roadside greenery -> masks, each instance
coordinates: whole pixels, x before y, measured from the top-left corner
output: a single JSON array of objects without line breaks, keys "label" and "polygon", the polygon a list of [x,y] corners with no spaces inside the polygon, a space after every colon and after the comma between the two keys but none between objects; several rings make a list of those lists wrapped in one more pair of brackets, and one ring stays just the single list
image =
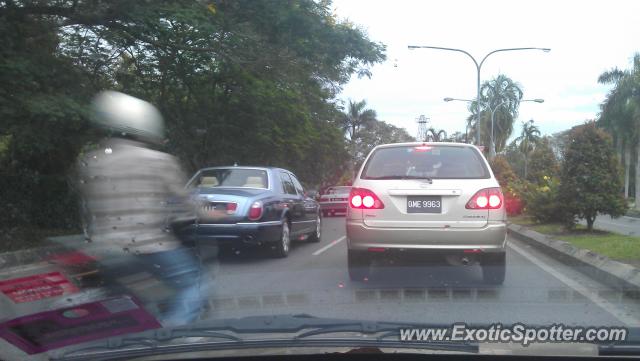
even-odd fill
[{"label": "roadside greenery", "polygon": [[[513,133],[513,125],[518,116],[520,101],[523,96],[522,85],[502,73],[492,79],[482,83],[480,91],[480,122],[481,126],[480,130],[481,144],[488,146],[490,144],[491,130],[491,121],[492,111],[495,110],[494,125],[493,131],[496,150],[499,154],[505,147],[507,141]],[[476,139],[477,129],[477,115],[478,109],[476,101],[469,102],[469,108],[470,114],[467,120],[470,138]]]},{"label": "roadside greenery", "polygon": [[528,185],[520,180],[518,176],[514,173],[508,161],[502,156],[499,155],[490,161],[490,166],[502,189],[504,197],[506,211],[509,216],[513,216],[521,214],[525,207],[524,196],[525,192]]},{"label": "roadside greenery", "polygon": [[541,185],[547,183],[550,177],[557,177],[560,171],[560,165],[551,147],[549,137],[542,137],[537,142],[536,146],[529,156],[527,176],[527,180],[536,184]]},{"label": "roadside greenery", "polygon": [[573,227],[578,219],[586,219],[588,231],[593,230],[593,224],[598,214],[608,214],[614,217],[624,215],[627,209],[627,205],[621,191],[623,185],[622,172],[618,159],[613,150],[610,136],[592,122],[575,128],[570,132],[560,175],[560,183],[558,195],[558,201],[561,205],[562,211],[562,219],[569,228]]},{"label": "roadside greenery", "polygon": [[[640,53],[636,53],[632,58],[631,67],[625,69],[613,68],[601,74],[597,81],[602,84],[609,84],[613,86],[601,106],[601,112],[598,119],[598,125],[602,127],[612,135],[614,146],[624,166],[624,185],[625,197],[640,199],[640,79]],[[640,210],[640,202],[636,202],[635,208]],[[634,173],[635,177],[631,178]]]},{"label": "roadside greenery", "polygon": [[335,97],[351,76],[370,76],[370,66],[385,59],[384,45],[371,41],[363,31],[351,22],[336,19],[329,1],[300,0],[295,2],[242,0],[232,1],[161,0],[153,1],[60,0],[55,1],[24,0],[0,2],[0,185],[0,195],[3,205],[0,230],[21,226],[43,228],[73,228],[77,226],[76,200],[72,186],[75,159],[84,145],[103,136],[89,127],[91,97],[102,89],[115,89],[157,104],[165,118],[168,141],[164,150],[179,156],[188,173],[205,166],[239,163],[282,166],[291,169],[307,184],[330,183],[340,178],[351,161],[342,127],[343,112]]},{"label": "roadside greenery", "polygon": [[530,217],[524,215],[510,218],[510,222],[525,226],[537,232],[552,236],[556,239],[562,240],[570,243],[578,248],[587,249],[615,260],[631,264],[636,266],[640,266],[640,237],[623,235],[599,230],[595,231],[588,231],[586,227],[582,225],[578,225],[572,230],[567,230],[564,224],[560,223],[540,223]]},{"label": "roadside greenery", "polygon": [[526,207],[527,214],[533,217],[538,222],[543,223],[556,221],[562,218],[563,210],[559,201],[559,192],[560,184],[558,178],[545,175],[540,183],[531,183],[525,193]]}]

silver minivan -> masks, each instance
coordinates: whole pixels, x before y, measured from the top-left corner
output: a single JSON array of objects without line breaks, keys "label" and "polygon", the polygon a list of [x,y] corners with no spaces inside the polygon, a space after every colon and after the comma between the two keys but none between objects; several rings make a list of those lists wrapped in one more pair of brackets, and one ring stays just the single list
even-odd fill
[{"label": "silver minivan", "polygon": [[372,258],[396,251],[441,254],[452,264],[481,264],[484,283],[501,285],[505,278],[506,216],[503,195],[487,161],[477,147],[469,144],[442,143],[404,143],[380,145],[371,151],[355,178],[349,198],[349,206],[347,211],[346,230],[348,245],[348,263],[350,278],[356,282],[369,278]]}]

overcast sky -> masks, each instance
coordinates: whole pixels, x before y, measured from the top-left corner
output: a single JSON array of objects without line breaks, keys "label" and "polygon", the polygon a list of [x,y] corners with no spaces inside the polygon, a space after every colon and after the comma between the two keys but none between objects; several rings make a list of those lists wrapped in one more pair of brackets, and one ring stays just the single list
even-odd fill
[{"label": "overcast sky", "polygon": [[426,1],[334,0],[334,9],[339,18],[348,19],[363,28],[373,40],[387,45],[387,61],[372,68],[372,79],[354,77],[341,94],[342,99],[366,100],[370,108],[377,110],[379,119],[407,129],[414,137],[417,132],[416,118],[422,114],[430,118],[433,126],[448,132],[463,131],[468,113],[465,102],[443,102],[443,97],[474,98],[476,93],[476,70],[471,60],[462,53],[433,50],[408,50],[407,45],[429,45],[464,49],[480,60],[486,53],[499,48],[524,47],[544,47],[553,49],[548,53],[537,51],[515,51],[491,55],[482,68],[482,81],[503,73],[521,84],[525,98],[544,98],[545,104],[522,103],[515,132],[519,130],[519,122],[533,118],[544,134],[551,134],[596,117],[601,103],[610,87],[597,84],[597,78],[602,72],[615,66],[628,69],[634,52],[640,51],[640,1],[549,1],[545,0],[527,1]]}]

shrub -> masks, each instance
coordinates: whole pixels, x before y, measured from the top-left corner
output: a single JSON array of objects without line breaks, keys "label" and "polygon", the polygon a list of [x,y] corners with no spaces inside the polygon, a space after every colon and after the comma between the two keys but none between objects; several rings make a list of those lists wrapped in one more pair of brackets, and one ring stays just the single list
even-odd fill
[{"label": "shrub", "polygon": [[536,221],[541,223],[556,222],[564,220],[563,211],[558,199],[559,188],[560,188],[559,180],[556,178],[544,175],[542,178],[542,184],[538,185],[532,185],[529,189],[525,196],[527,205],[527,214],[533,217]]},{"label": "shrub", "polygon": [[495,176],[500,184],[503,188],[514,182],[518,180],[517,175],[513,171],[510,165],[506,159],[502,156],[497,156],[492,160],[490,161],[490,165]]},{"label": "shrub", "polygon": [[585,219],[590,231],[598,214],[608,214],[614,217],[623,215],[627,209],[626,201],[620,191],[623,185],[622,168],[613,148],[610,136],[592,122],[572,129],[568,136],[564,156],[560,178],[560,184],[558,196],[567,217],[565,221],[569,227],[573,227],[577,219]]},{"label": "shrub", "polygon": [[522,192],[524,189],[524,185],[513,171],[507,160],[502,156],[496,156],[490,163],[492,170],[502,189],[505,201],[505,207],[508,215],[513,216],[521,214],[524,207]]},{"label": "shrub", "polygon": [[548,185],[544,177],[558,175],[560,168],[556,157],[550,145],[550,141],[548,137],[544,137],[535,148],[529,157],[527,180],[542,186]]}]

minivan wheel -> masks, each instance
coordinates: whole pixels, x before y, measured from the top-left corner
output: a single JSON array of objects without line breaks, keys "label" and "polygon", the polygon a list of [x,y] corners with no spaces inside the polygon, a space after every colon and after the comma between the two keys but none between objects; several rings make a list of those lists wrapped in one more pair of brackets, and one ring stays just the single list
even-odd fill
[{"label": "minivan wheel", "polygon": [[363,281],[370,276],[370,260],[368,256],[365,252],[350,250],[349,248],[348,253],[348,268],[350,280],[355,281]]},{"label": "minivan wheel", "polygon": [[484,254],[481,263],[482,270],[483,280],[486,284],[495,285],[499,285],[503,284],[505,278],[506,270],[506,252],[501,252],[499,253],[490,253]]},{"label": "minivan wheel", "polygon": [[290,242],[291,244],[290,237],[289,225],[285,220],[282,225],[282,230],[280,239],[275,245],[274,251],[274,255],[279,258],[284,258],[288,256],[290,248]]}]

